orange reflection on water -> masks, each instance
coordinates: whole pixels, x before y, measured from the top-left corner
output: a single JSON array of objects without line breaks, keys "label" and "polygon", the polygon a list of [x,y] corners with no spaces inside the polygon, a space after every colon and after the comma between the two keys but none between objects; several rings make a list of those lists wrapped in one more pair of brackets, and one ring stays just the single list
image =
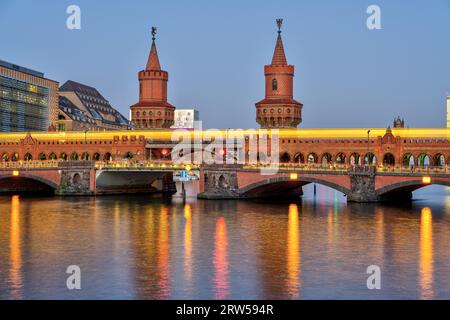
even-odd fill
[{"label": "orange reflection on water", "polygon": [[423,208],[421,212],[420,242],[420,277],[421,295],[421,299],[432,299],[434,294],[433,289],[433,250],[432,227],[432,213],[430,208]]},{"label": "orange reflection on water", "polygon": [[299,250],[300,248],[299,225],[299,214],[298,207],[296,204],[292,204],[289,206],[288,227],[287,252],[287,261],[288,281],[287,285],[289,294],[293,298],[298,298],[299,295],[300,283],[299,275],[300,271],[300,254]]},{"label": "orange reflection on water", "polygon": [[192,210],[190,204],[186,204],[184,207],[185,227],[184,248],[185,250],[184,269],[186,277],[186,280],[189,286],[192,284]]},{"label": "orange reflection on water", "polygon": [[17,299],[21,298],[20,290],[22,286],[23,279],[21,273],[22,261],[21,257],[20,228],[20,197],[16,195],[12,197],[11,204],[11,228],[10,245],[11,265],[10,270],[11,292],[11,299]]},{"label": "orange reflection on water", "polygon": [[217,218],[216,227],[215,242],[214,259],[213,261],[215,273],[214,277],[214,281],[215,299],[221,300],[227,298],[229,294],[228,271],[228,262],[227,249],[228,245],[226,223],[224,217]]},{"label": "orange reflection on water", "polygon": [[170,281],[169,250],[169,246],[168,213],[168,208],[163,208],[160,217],[159,226],[158,249],[158,265],[159,281],[158,281],[160,292],[158,299],[164,299],[169,297],[170,293]]}]

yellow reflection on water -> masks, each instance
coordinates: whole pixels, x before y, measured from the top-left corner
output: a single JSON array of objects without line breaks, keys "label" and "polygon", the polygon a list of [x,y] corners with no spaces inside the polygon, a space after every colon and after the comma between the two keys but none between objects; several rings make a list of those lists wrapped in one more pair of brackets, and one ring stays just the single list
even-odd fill
[{"label": "yellow reflection on water", "polygon": [[420,277],[421,295],[421,299],[432,299],[434,294],[433,289],[433,250],[432,227],[432,213],[430,208],[423,208],[421,212],[420,242]]},{"label": "yellow reflection on water", "polygon": [[161,212],[159,224],[158,250],[158,259],[159,281],[160,295],[158,299],[168,298],[170,294],[170,284],[169,249],[169,245],[168,208],[163,208]]},{"label": "yellow reflection on water", "polygon": [[190,204],[186,204],[184,207],[185,227],[184,247],[185,251],[184,268],[185,273],[186,281],[190,288],[192,284],[192,210]]},{"label": "yellow reflection on water", "polygon": [[16,195],[11,198],[11,228],[10,245],[11,265],[10,270],[11,292],[11,299],[17,299],[21,298],[20,290],[22,286],[23,279],[22,278],[21,270],[22,264],[20,236],[21,238],[20,227],[20,197]]},{"label": "yellow reflection on water", "polygon": [[215,273],[214,277],[214,281],[215,299],[226,299],[229,294],[228,271],[228,257],[227,250],[228,244],[226,223],[224,217],[218,218],[216,223],[215,242],[214,259],[213,261]]},{"label": "yellow reflection on water", "polygon": [[299,271],[300,273],[300,248],[299,225],[299,214],[298,207],[296,204],[292,204],[289,206],[288,227],[287,254],[287,260],[288,282],[287,286],[289,295],[293,298],[298,298],[299,294],[300,286]]}]

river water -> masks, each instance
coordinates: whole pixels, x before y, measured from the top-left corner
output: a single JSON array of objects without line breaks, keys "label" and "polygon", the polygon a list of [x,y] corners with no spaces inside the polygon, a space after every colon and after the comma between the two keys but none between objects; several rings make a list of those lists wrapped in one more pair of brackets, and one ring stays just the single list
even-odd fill
[{"label": "river water", "polygon": [[[184,204],[180,197],[165,199],[143,195],[76,198],[9,196],[0,196],[0,299],[433,299],[450,298],[450,190],[443,187],[429,187],[415,193],[414,201],[400,205],[360,204],[346,204],[343,194],[319,185],[315,197],[310,186],[305,189],[305,196],[297,201],[202,201],[189,196]],[[78,265],[81,271],[81,290],[67,290],[67,266]],[[372,265],[380,266],[381,274],[381,290],[367,289],[367,268]]]}]

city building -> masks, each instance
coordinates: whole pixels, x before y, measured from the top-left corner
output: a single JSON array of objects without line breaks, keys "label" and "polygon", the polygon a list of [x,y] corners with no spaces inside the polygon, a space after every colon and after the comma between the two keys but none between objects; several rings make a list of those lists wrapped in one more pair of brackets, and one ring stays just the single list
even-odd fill
[{"label": "city building", "polygon": [[0,132],[46,131],[55,127],[58,117],[58,82],[45,78],[43,73],[36,71],[0,60]]},{"label": "city building", "polygon": [[58,126],[58,131],[90,131],[113,130],[126,130],[130,129],[130,123],[122,114],[112,107],[108,101],[100,94],[98,90],[92,87],[69,80],[60,87]]},{"label": "city building", "polygon": [[299,102],[293,99],[293,89],[294,65],[288,65],[284,50],[281,34],[282,19],[277,19],[278,31],[278,36],[271,65],[264,66],[265,76],[265,98],[256,104],[256,122],[263,128],[295,128],[301,123],[302,119],[301,114],[303,105]]},{"label": "city building", "polygon": [[197,110],[193,109],[176,109],[175,111],[174,124],[171,128],[176,129],[190,129],[194,128],[194,123],[199,120],[199,113]]},{"label": "city building", "polygon": [[450,128],[450,96],[447,96],[446,98],[446,102],[447,118],[447,128]]},{"label": "city building", "polygon": [[168,72],[161,69],[155,42],[156,28],[152,27],[152,43],[147,65],[145,70],[139,71],[138,76],[140,85],[139,90],[139,102],[130,107],[131,111],[131,119],[135,129],[146,129],[169,128],[174,124],[174,115],[175,107],[168,103],[167,98],[167,92]]}]

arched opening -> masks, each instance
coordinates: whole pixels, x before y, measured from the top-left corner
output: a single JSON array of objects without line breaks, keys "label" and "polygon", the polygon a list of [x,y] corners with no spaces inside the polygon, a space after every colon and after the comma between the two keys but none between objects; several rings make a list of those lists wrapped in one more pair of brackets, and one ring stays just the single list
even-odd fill
[{"label": "arched opening", "polygon": [[80,158],[84,161],[88,161],[90,158],[89,153],[85,152],[82,154],[82,158]]},{"label": "arched opening", "polygon": [[410,167],[415,165],[415,159],[413,154],[409,153],[403,155],[402,161],[402,165],[406,167]]},{"label": "arched opening", "polygon": [[431,163],[431,157],[427,154],[420,154],[418,157],[418,166],[421,167],[429,167]]},{"label": "arched opening", "polygon": [[64,161],[67,161],[68,159],[68,157],[66,153],[61,153],[60,155],[60,159]]},{"label": "arched opening", "polygon": [[377,159],[375,155],[372,153],[370,152],[366,154],[364,158],[364,164],[367,165],[376,165],[377,163]]},{"label": "arched opening", "polygon": [[75,173],[72,179],[73,185],[75,186],[79,186],[81,182],[81,177],[79,173]]},{"label": "arched opening", "polygon": [[361,165],[361,156],[357,153],[352,153],[350,156],[349,161],[351,165]]},{"label": "arched opening", "polygon": [[395,157],[390,153],[386,153],[384,156],[383,161],[383,165],[386,166],[394,166],[395,164]]},{"label": "arched opening", "polygon": [[99,161],[101,156],[100,155],[99,153],[94,153],[93,158],[94,161]]},{"label": "arched opening", "polygon": [[46,161],[47,159],[47,157],[45,153],[40,153],[39,156],[39,160],[42,161]]},{"label": "arched opening", "polygon": [[291,179],[291,177],[282,177],[270,178],[259,181],[246,186],[240,189],[239,193],[245,197],[252,198],[281,197],[299,197],[302,193],[302,187],[303,187],[311,183],[319,184],[335,190],[344,194],[348,194],[350,191],[344,187],[333,182],[309,177],[299,176],[298,179]]},{"label": "arched opening", "polygon": [[433,158],[433,166],[438,167],[442,167],[446,165],[445,156],[441,154],[436,154]]},{"label": "arched opening", "polygon": [[7,153],[3,153],[1,159],[1,161],[6,162],[10,161],[9,160],[9,155]]},{"label": "arched opening", "polygon": [[27,161],[32,161],[33,159],[32,155],[30,153],[26,153],[24,157],[24,160]]},{"label": "arched opening", "polygon": [[346,163],[346,158],[345,154],[341,153],[338,153],[335,158],[335,162],[336,164],[340,164],[341,165]]},{"label": "arched opening", "polygon": [[57,155],[55,153],[51,153],[48,158],[53,161],[57,160]]},{"label": "arched opening", "polygon": [[308,154],[307,161],[310,164],[316,164],[318,162],[318,158],[317,154],[313,153],[309,153],[311,154]]},{"label": "arched opening", "polygon": [[111,152],[110,154],[109,152],[105,154],[103,158],[104,161],[112,161],[112,157]]},{"label": "arched opening", "polygon": [[303,154],[301,153],[297,153],[294,157],[294,163],[300,164],[304,164],[305,163],[305,159]]},{"label": "arched opening", "polygon": [[226,188],[226,186],[227,186],[225,177],[222,174],[219,178],[219,187],[222,188]]},{"label": "arched opening", "polygon": [[78,154],[74,152],[73,154],[72,152],[70,159],[74,161],[75,161],[79,160],[79,156]]},{"label": "arched opening", "polygon": [[16,162],[19,160],[19,155],[16,151],[16,153],[13,153],[11,157],[11,161]]},{"label": "arched opening", "polygon": [[54,192],[56,188],[56,185],[43,179],[36,177],[31,177],[20,175],[21,176],[8,177],[0,179],[0,194],[38,194],[54,195]]},{"label": "arched opening", "polygon": [[276,79],[273,79],[272,82],[272,91],[277,91],[278,89],[278,83]]},{"label": "arched opening", "polygon": [[321,164],[324,166],[330,165],[332,162],[332,155],[329,153],[327,152],[322,155]]},{"label": "arched opening", "polygon": [[280,163],[289,163],[291,159],[290,155],[288,154],[290,153],[285,152],[281,154],[280,159]]}]

